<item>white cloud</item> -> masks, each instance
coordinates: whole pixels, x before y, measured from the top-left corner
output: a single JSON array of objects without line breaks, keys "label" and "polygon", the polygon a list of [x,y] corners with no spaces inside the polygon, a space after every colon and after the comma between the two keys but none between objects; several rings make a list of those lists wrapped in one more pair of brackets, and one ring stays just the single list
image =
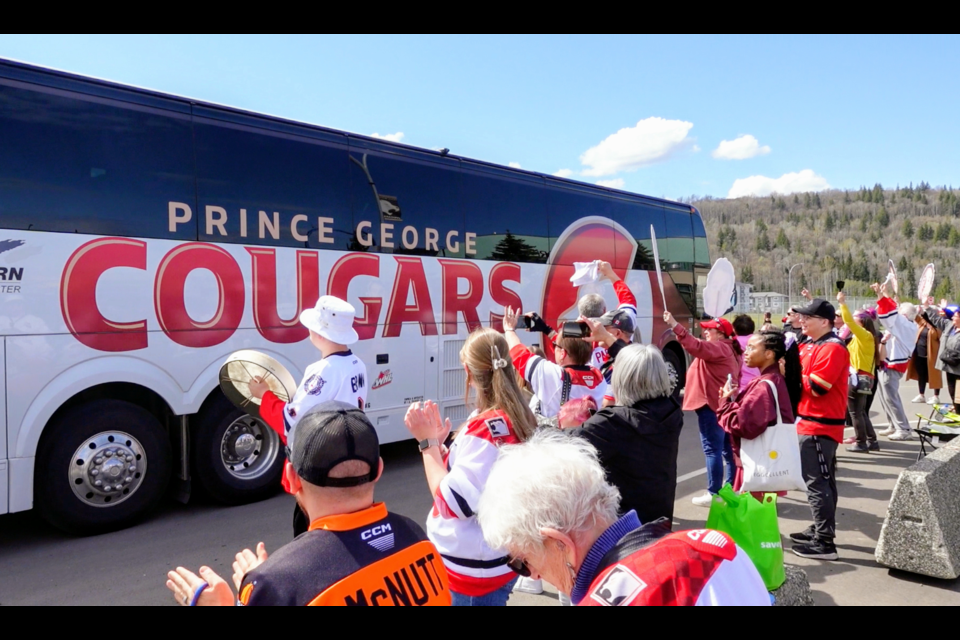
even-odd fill
[{"label": "white cloud", "polygon": [[383,134],[375,133],[371,134],[371,137],[385,140],[395,142],[401,142],[405,135],[402,131],[390,134]]},{"label": "white cloud", "polygon": [[519,162],[512,161],[508,163],[508,167],[516,169],[520,169],[522,168]]},{"label": "white cloud", "polygon": [[712,153],[713,158],[727,160],[740,160],[752,158],[757,156],[769,154],[772,150],[768,145],[760,146],[759,141],[752,135],[746,134],[738,137],[733,140],[725,140],[721,141],[718,147]]},{"label": "white cloud", "polygon": [[765,196],[775,193],[784,195],[797,192],[820,191],[831,188],[829,184],[825,178],[808,169],[797,172],[788,173],[777,178],[773,178],[757,175],[735,180],[727,195],[727,198],[737,198],[745,196]]},{"label": "white cloud", "polygon": [[622,178],[615,178],[617,179],[605,180],[596,181],[596,185],[611,188],[620,189],[624,189],[625,183]]},{"label": "white cloud", "polygon": [[651,117],[638,122],[636,126],[621,129],[585,152],[580,158],[581,163],[588,168],[583,171],[583,175],[600,177],[614,174],[624,171],[631,171],[653,164],[664,161],[677,152],[692,147],[694,140],[687,135],[693,126],[690,122]]},{"label": "white cloud", "polygon": [[572,170],[564,168],[565,169],[560,169],[552,175],[563,178],[568,178],[574,175],[574,173]]}]

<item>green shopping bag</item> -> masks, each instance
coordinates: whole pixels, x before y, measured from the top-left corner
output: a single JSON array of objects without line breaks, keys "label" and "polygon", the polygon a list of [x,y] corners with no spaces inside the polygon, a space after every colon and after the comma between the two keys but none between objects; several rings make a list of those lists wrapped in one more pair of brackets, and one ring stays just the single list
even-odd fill
[{"label": "green shopping bag", "polygon": [[765,494],[762,503],[748,493],[736,494],[728,483],[721,490],[711,505],[706,527],[726,533],[746,552],[758,570],[768,590],[774,590],[780,587],[785,580],[783,553],[776,506],[776,494],[771,493]]}]

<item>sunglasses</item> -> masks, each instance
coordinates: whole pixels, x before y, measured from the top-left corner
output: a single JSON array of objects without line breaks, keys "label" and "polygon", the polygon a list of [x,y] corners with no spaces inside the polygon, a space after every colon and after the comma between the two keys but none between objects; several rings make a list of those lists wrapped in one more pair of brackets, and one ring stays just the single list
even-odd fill
[{"label": "sunglasses", "polygon": [[531,577],[531,572],[525,561],[519,558],[509,557],[508,559],[507,566],[515,573],[522,577]]}]

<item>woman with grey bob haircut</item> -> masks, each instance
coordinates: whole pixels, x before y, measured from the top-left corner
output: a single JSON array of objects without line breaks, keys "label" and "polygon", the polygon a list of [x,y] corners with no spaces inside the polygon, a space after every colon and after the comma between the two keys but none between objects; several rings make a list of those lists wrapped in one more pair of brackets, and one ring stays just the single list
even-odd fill
[{"label": "woman with grey bob haircut", "polygon": [[630,406],[642,401],[671,395],[673,390],[665,360],[660,350],[648,345],[632,344],[620,351],[616,358],[611,381],[615,398],[618,404]]},{"label": "woman with grey bob haircut", "polygon": [[[663,519],[643,525],[632,510],[618,519],[619,491],[607,481],[594,448],[585,441],[554,430],[541,430],[524,444],[504,446],[491,471],[477,507],[477,518],[488,546],[507,550],[510,568],[522,576],[549,581],[563,593],[569,593],[573,604],[636,606],[655,604],[678,605],[769,605],[769,596],[750,558],[722,533],[703,530],[671,534],[669,523]],[[694,568],[704,577],[694,585],[688,580]],[[721,563],[732,565],[719,571]]]},{"label": "woman with grey bob haircut", "polygon": [[672,385],[662,353],[656,347],[613,340],[610,334],[600,323],[587,320],[593,332],[590,339],[607,346],[611,357],[614,404],[603,408],[578,427],[569,430],[572,434],[584,438],[596,449],[607,478],[621,493],[620,513],[635,510],[643,523],[652,522],[660,518],[672,519],[675,501],[679,436],[683,424],[681,407],[672,394]]}]

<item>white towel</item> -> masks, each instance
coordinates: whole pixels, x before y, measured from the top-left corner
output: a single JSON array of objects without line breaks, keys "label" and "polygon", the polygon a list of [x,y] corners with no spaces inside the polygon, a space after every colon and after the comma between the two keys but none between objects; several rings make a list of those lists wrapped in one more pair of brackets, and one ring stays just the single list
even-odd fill
[{"label": "white towel", "polygon": [[588,263],[576,262],[572,263],[576,271],[570,279],[571,283],[576,287],[582,286],[600,280],[599,267],[600,260],[596,260]]}]

